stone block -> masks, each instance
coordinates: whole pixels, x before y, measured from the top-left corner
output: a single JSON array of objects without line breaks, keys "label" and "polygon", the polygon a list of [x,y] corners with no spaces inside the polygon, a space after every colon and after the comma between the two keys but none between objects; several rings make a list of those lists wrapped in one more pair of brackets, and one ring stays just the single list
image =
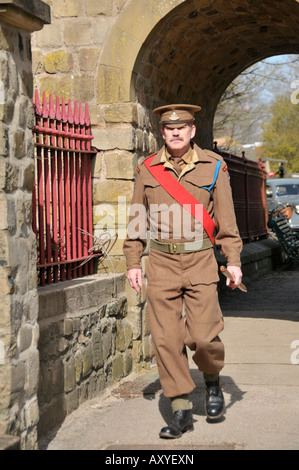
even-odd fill
[{"label": "stone block", "polygon": [[11,368],[11,393],[15,393],[21,391],[23,391],[25,387],[25,380],[26,376],[25,369],[25,363],[19,361],[18,363],[13,365]]},{"label": "stone block", "polygon": [[102,335],[101,331],[93,331],[92,336],[92,340],[93,360],[93,365],[95,369],[102,367],[104,362],[103,358],[102,339]]},{"label": "stone block", "polygon": [[127,150],[129,151],[134,149],[134,130],[132,126],[126,125],[117,126],[113,125],[106,128],[100,129],[94,129],[93,132],[94,139],[93,140],[93,146],[97,148],[100,152],[102,150],[121,149]]},{"label": "stone block", "polygon": [[8,153],[8,128],[7,130],[6,126],[0,125],[0,155],[6,157],[7,157]]},{"label": "stone block", "polygon": [[59,394],[63,393],[64,389],[64,378],[65,374],[70,374],[72,377],[71,372],[71,367],[68,372],[65,372],[63,363],[62,358],[57,358],[57,359],[53,364],[51,370],[52,379],[51,380],[51,384],[53,396],[59,395]]},{"label": "stone block", "polygon": [[95,71],[97,67],[99,51],[98,48],[92,47],[85,47],[80,49],[78,53],[78,57],[80,70],[85,71]]},{"label": "stone block", "polygon": [[111,355],[112,347],[112,333],[111,328],[107,322],[106,321],[105,326],[102,330],[102,339],[103,355],[103,359],[105,362],[110,355]]},{"label": "stone block", "polygon": [[0,330],[1,328],[5,329],[9,328],[11,319],[11,301],[10,296],[4,295],[6,296],[1,296],[0,305]]},{"label": "stone block", "polygon": [[73,390],[69,393],[64,395],[65,405],[66,413],[67,415],[71,413],[78,408],[79,404],[79,392],[76,388],[75,390]]},{"label": "stone block", "polygon": [[124,374],[125,376],[129,375],[132,371],[133,367],[133,361],[132,352],[130,351],[126,351],[124,355]]},{"label": "stone block", "polygon": [[141,310],[139,306],[129,306],[128,311],[127,319],[130,323],[132,327],[133,334],[133,338],[134,340],[139,339],[141,338],[142,332],[142,325]]},{"label": "stone block", "polygon": [[102,104],[105,103],[113,103],[130,101],[130,91],[131,71],[129,70],[104,65],[100,65],[98,69],[97,81],[96,94],[97,102]]},{"label": "stone block", "polygon": [[23,325],[20,329],[18,335],[18,348],[20,353],[22,352],[31,346],[32,338],[32,327],[29,325]]},{"label": "stone block", "polygon": [[92,168],[91,169],[93,177],[94,178],[100,178],[102,169],[102,162],[103,154],[99,152],[96,155],[92,160],[92,165],[91,163]]},{"label": "stone block", "polygon": [[24,414],[25,424],[27,429],[31,428],[37,424],[39,420],[39,409],[38,402],[36,398],[34,398],[25,404],[24,410]]},{"label": "stone block", "polygon": [[[111,237],[111,244],[103,246],[109,253],[120,254],[119,247],[120,249],[120,241],[126,239],[127,225],[129,220],[128,209],[128,204],[123,204],[121,199],[119,199],[118,204],[102,203],[94,206],[93,216],[94,232],[94,236],[102,240],[106,231],[109,232],[109,237]],[[118,238],[115,244],[116,233]]]},{"label": "stone block", "polygon": [[112,377],[113,381],[117,381],[118,380],[124,376],[124,362],[123,355],[119,353],[113,358],[112,363]]},{"label": "stone block", "polygon": [[[165,4],[165,2],[158,2],[154,1],[154,5],[150,5],[148,1],[144,0],[139,0],[138,2],[134,1],[129,3],[124,14],[119,16],[116,23],[116,27],[120,30],[125,32],[134,38],[141,42],[143,42],[156,24],[160,21],[161,17],[157,10],[157,6],[158,4],[161,11],[161,5]],[[168,6],[167,10],[174,8],[176,1],[171,1],[171,8],[168,1]],[[139,21],[135,21],[137,17]]]},{"label": "stone block", "polygon": [[81,19],[76,21],[72,20],[65,21],[64,26],[64,40],[67,46],[86,46],[92,44],[92,25],[90,19]]},{"label": "stone block", "polygon": [[107,303],[106,312],[107,317],[116,317],[121,318],[126,316],[127,312],[126,305],[127,307],[127,302],[125,297],[120,297],[119,299],[115,301],[108,304]]},{"label": "stone block", "polygon": [[103,181],[95,183],[93,187],[93,200],[95,205],[103,202],[114,203],[118,203],[118,196],[126,197],[128,202],[130,202],[132,198],[133,194],[134,187],[134,183],[130,181],[115,181],[109,180],[111,181]]},{"label": "stone block", "polygon": [[87,16],[106,15],[108,16],[113,14],[113,0],[85,0],[86,10],[86,11]]},{"label": "stone block", "polygon": [[104,44],[107,37],[110,26],[110,21],[104,16],[98,16],[94,18],[93,23],[93,44],[100,45]]},{"label": "stone block", "polygon": [[23,176],[22,187],[23,189],[28,191],[31,192],[33,191],[34,184],[35,178],[35,169],[34,164],[30,163],[23,171],[22,178]]},{"label": "stone block", "polygon": [[51,9],[53,16],[57,18],[70,17],[77,17],[83,14],[82,7],[82,0],[65,0],[61,1],[54,1],[52,5],[51,4]]},{"label": "stone block", "polygon": [[75,376],[77,385],[79,383],[80,383],[82,375],[82,367],[83,369],[82,360],[82,356],[80,352],[78,351],[75,355]]},{"label": "stone block", "polygon": [[[0,266],[0,295],[5,295],[12,294],[14,291],[14,285],[13,280],[7,275],[9,274],[4,268]],[[3,254],[3,250],[2,241],[0,238],[1,242],[0,245],[2,250],[2,254]],[[0,234],[1,236],[1,231]]]},{"label": "stone block", "polygon": [[138,341],[134,341],[132,351],[133,363],[135,364],[139,364],[143,359],[143,354],[142,341],[140,340]]},{"label": "stone block", "polygon": [[122,69],[128,70],[132,70],[141,45],[140,42],[130,35],[122,32],[120,29],[113,27],[109,34],[109,39],[111,43],[111,48],[104,48],[104,49],[101,55],[101,64],[108,66],[118,67]]},{"label": "stone block", "polygon": [[126,348],[125,343],[125,338],[124,329],[122,323],[118,322],[117,324],[116,331],[117,331],[116,336],[116,350],[122,352],[124,352]]},{"label": "stone block", "polygon": [[69,75],[63,76],[58,75],[52,76],[43,76],[40,80],[40,88],[45,92],[47,97],[51,92],[54,96],[57,95],[61,98],[64,97],[66,100],[72,97],[72,80],[71,75],[67,74]]},{"label": "stone block", "polygon": [[85,349],[83,355],[83,376],[84,378],[88,376],[91,372],[93,367],[93,359],[92,348],[91,344],[88,344]]},{"label": "stone block", "polygon": [[[45,25],[42,31],[35,32],[35,45],[37,45],[41,48],[46,48],[59,47],[63,45],[62,24],[59,23],[55,24],[50,25]],[[57,4],[57,2],[54,3]],[[63,2],[58,2],[61,3]]]},{"label": "stone block", "polygon": [[[83,103],[87,103],[93,100],[94,96],[94,91],[95,79],[94,74],[89,73],[84,73],[83,75],[77,76],[74,77],[73,86],[73,93],[77,100],[82,102]],[[94,142],[92,142],[92,145],[94,145]]]},{"label": "stone block", "polygon": [[124,179],[133,180],[136,174],[137,160],[138,159],[137,154],[126,151],[116,149],[115,151],[106,152],[104,156],[106,165],[106,175],[107,179]]},{"label": "stone block", "polygon": [[112,256],[118,255],[119,256],[123,256],[123,248],[124,238],[118,238],[118,239],[109,252],[109,255]]},{"label": "stone block", "polygon": [[59,50],[48,53],[45,57],[44,60],[44,68],[46,72],[51,74],[61,72],[69,72],[73,67],[73,58],[72,53],[64,50]]},{"label": "stone block", "polygon": [[7,163],[6,166],[6,170],[5,174],[6,178],[5,185],[5,189],[7,193],[11,193],[17,190],[19,186],[19,168],[10,164],[11,163]]},{"label": "stone block", "polygon": [[111,103],[111,104],[103,106],[103,110],[105,121],[114,123],[123,122],[129,122],[127,123],[135,122],[136,118],[135,107],[134,103]]},{"label": "stone block", "polygon": [[65,392],[69,392],[74,389],[75,385],[75,363],[74,358],[70,358],[69,360],[64,362],[64,390]]}]

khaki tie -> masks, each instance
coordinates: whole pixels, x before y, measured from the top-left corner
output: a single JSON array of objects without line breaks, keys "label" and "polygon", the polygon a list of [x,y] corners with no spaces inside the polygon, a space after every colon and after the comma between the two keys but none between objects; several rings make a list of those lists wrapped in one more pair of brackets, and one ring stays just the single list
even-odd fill
[{"label": "khaki tie", "polygon": [[179,176],[181,172],[182,171],[182,167],[179,163],[183,161],[185,161],[180,157],[171,157],[171,162],[172,160],[173,167],[176,171]]}]

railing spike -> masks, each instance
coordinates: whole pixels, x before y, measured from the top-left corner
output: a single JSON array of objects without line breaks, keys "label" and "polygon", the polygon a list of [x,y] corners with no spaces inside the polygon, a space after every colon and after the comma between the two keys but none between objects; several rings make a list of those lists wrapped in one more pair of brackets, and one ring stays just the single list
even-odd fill
[{"label": "railing spike", "polygon": [[61,110],[62,116],[62,121],[65,122],[67,121],[67,115],[66,110],[65,99],[66,98],[62,97],[62,112]]},{"label": "railing spike", "polygon": [[85,105],[85,124],[86,126],[90,126],[90,121],[89,110],[87,102]]},{"label": "railing spike", "polygon": [[36,87],[35,92],[34,105],[35,113],[39,116],[41,116],[42,112],[41,109],[39,95],[38,90]]},{"label": "railing spike", "polygon": [[56,106],[55,115],[57,120],[61,120],[61,111],[59,97],[60,96],[56,95]]},{"label": "railing spike", "polygon": [[42,109],[42,117],[44,118],[48,118],[49,115],[47,103],[46,94],[47,93],[43,92]]},{"label": "railing spike", "polygon": [[50,93],[49,98],[49,117],[52,119],[56,118],[55,117],[54,104],[53,95],[54,94]]},{"label": "railing spike", "polygon": [[80,100],[79,107],[79,118],[80,124],[82,127],[85,123],[85,119],[83,111],[83,106],[81,101]]},{"label": "railing spike", "polygon": [[76,99],[74,102],[74,121],[77,126],[79,123],[79,118],[78,107],[78,103]]},{"label": "railing spike", "polygon": [[70,124],[73,124],[73,115],[71,101],[69,98],[68,103],[68,112],[67,119]]}]

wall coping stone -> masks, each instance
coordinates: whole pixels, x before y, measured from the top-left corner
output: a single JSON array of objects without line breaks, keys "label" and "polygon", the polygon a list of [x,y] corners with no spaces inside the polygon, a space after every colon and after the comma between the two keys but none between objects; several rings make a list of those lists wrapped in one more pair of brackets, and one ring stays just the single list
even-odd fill
[{"label": "wall coping stone", "polygon": [[51,11],[49,6],[40,0],[0,0],[0,21],[19,28],[29,32],[38,31],[46,24],[51,24]]},{"label": "wall coping stone", "polygon": [[38,288],[39,306],[39,321],[48,319],[62,315],[71,317],[88,313],[89,309],[94,308],[95,304],[99,309],[108,302],[112,302],[125,296],[125,277],[123,273],[110,273],[108,274],[97,274],[67,281]]}]

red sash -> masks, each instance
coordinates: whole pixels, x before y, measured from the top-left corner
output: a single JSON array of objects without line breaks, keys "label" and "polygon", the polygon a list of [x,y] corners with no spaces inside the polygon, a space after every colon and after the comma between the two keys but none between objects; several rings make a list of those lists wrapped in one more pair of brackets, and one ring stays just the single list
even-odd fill
[{"label": "red sash", "polygon": [[[167,192],[182,206],[191,213],[192,216],[200,222],[207,233],[212,243],[214,244],[214,235],[215,225],[212,219],[204,207],[174,178],[164,165],[160,164],[151,167],[150,165],[155,155],[145,159],[144,164],[152,175]],[[198,215],[195,208],[199,203],[202,207],[202,211]]]}]

